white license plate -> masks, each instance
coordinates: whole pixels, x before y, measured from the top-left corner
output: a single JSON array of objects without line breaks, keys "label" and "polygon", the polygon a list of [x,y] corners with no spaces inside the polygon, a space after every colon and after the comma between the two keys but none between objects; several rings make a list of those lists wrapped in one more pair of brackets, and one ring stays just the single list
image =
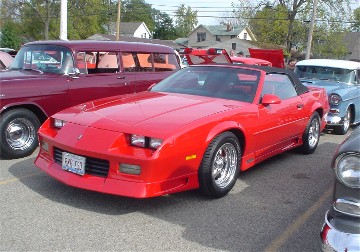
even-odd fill
[{"label": "white license plate", "polygon": [[76,155],[65,152],[63,152],[62,157],[62,169],[72,172],[76,174],[83,175],[85,174],[85,162],[86,158],[81,156]]}]

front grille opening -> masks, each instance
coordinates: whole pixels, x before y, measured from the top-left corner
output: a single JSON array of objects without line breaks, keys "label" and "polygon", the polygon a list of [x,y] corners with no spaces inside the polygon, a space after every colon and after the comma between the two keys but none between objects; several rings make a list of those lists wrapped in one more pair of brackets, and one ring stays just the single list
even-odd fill
[{"label": "front grille opening", "polygon": [[[110,164],[108,160],[99,159],[86,156],[85,169],[85,174],[94,175],[94,176],[103,177],[107,177],[109,172]],[[55,147],[54,150],[54,159],[57,164],[62,165],[62,153],[65,151]],[[75,154],[76,156],[75,152],[70,154]]]}]

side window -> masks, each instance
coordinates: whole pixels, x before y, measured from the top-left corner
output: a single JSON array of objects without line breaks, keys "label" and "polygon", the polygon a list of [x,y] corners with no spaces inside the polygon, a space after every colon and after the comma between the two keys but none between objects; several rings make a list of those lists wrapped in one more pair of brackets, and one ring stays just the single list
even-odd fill
[{"label": "side window", "polygon": [[124,72],[149,72],[153,71],[151,56],[151,54],[149,53],[122,52],[121,54],[121,58]]},{"label": "side window", "polygon": [[277,96],[282,100],[297,96],[297,93],[293,84],[291,80],[288,75],[282,74],[269,74],[265,76],[264,87],[263,85],[262,95],[267,94],[273,94]]},{"label": "side window", "polygon": [[77,60],[77,66],[81,73],[88,74],[111,73],[118,73],[119,69],[118,57],[116,52],[97,52],[87,51],[85,52],[78,52],[76,60]]},{"label": "side window", "polygon": [[100,52],[97,54],[99,54],[98,58],[97,67],[98,72],[103,73],[114,73],[118,72],[119,67],[117,53],[115,52]]},{"label": "side window", "polygon": [[177,69],[177,60],[175,54],[168,54],[154,53],[153,55],[154,61],[154,65],[155,71],[172,71],[176,69]]}]

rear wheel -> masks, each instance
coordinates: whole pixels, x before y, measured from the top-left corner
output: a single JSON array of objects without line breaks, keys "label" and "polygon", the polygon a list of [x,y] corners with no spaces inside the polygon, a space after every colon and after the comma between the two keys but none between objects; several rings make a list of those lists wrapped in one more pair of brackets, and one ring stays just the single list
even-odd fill
[{"label": "rear wheel", "polygon": [[200,191],[204,194],[212,198],[219,198],[224,196],[233,188],[239,173],[239,166],[241,153],[239,141],[233,133],[229,132],[225,132],[215,137],[208,147],[203,157],[199,170],[199,177]]},{"label": "rear wheel", "polygon": [[350,109],[348,109],[345,116],[344,115],[343,124],[340,126],[338,126],[334,127],[334,133],[341,135],[345,135],[348,131],[350,127],[351,115]]},{"label": "rear wheel", "polygon": [[40,126],[40,122],[36,115],[30,111],[26,109],[14,109],[4,113],[1,117],[0,122],[0,156],[3,158],[19,158],[24,157],[29,155],[37,148],[38,144],[37,132]]},{"label": "rear wheel", "polygon": [[317,147],[320,137],[320,117],[318,113],[314,112],[309,121],[305,130],[305,131],[302,136],[303,144],[300,148],[301,152],[305,154],[310,154],[314,152]]}]

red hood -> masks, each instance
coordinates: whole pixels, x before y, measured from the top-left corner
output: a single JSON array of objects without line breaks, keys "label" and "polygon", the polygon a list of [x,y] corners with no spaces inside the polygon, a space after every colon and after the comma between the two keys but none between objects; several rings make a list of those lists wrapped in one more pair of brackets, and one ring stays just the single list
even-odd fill
[{"label": "red hood", "polygon": [[144,92],[132,95],[113,97],[86,103],[63,111],[55,115],[55,117],[70,122],[86,126],[102,129],[121,132],[142,134],[146,135],[154,133],[159,137],[175,131],[192,122],[205,117],[234,108],[233,106],[226,106],[223,101],[213,98],[176,94],[168,94],[148,92]]},{"label": "red hood", "polygon": [[281,49],[261,49],[249,48],[249,52],[251,57],[253,58],[257,58],[269,61],[270,62],[271,62],[273,67],[284,68],[285,68],[283,50]]}]

